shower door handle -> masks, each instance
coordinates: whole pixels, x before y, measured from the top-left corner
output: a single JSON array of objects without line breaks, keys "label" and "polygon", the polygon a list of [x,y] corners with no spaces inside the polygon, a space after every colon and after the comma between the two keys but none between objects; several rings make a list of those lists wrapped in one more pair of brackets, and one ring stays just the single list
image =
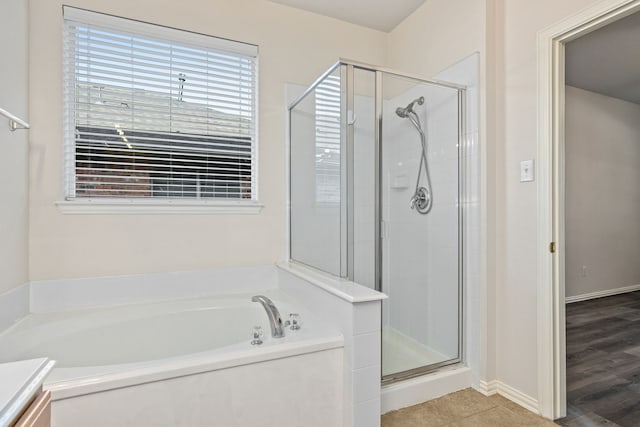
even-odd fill
[{"label": "shower door handle", "polygon": [[348,111],[347,114],[347,125],[351,126],[354,125],[357,119],[357,118],[354,112],[352,111]]}]

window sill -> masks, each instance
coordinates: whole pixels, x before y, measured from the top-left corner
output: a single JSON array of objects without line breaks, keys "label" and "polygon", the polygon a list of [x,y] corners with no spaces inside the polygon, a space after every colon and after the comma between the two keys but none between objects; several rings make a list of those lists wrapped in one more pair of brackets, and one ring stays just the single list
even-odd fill
[{"label": "window sill", "polygon": [[259,214],[264,205],[254,201],[240,202],[242,201],[225,202],[165,200],[105,200],[87,199],[79,200],[71,200],[57,201],[55,206],[64,214],[183,214]]}]

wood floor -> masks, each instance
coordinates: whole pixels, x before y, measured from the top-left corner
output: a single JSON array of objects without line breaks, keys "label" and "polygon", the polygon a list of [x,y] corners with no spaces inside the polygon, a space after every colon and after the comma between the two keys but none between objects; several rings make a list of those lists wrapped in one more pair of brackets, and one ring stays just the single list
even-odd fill
[{"label": "wood floor", "polygon": [[625,294],[570,304],[566,306],[567,330],[567,417],[556,422],[565,426],[608,426],[633,427],[640,426],[640,291]]}]

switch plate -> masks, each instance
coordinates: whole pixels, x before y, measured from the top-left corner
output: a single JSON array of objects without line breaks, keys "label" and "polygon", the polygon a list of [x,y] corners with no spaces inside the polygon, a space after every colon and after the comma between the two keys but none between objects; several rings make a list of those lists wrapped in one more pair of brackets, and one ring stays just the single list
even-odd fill
[{"label": "switch plate", "polygon": [[535,171],[534,160],[525,160],[520,162],[520,182],[529,182],[534,181],[535,175]]}]

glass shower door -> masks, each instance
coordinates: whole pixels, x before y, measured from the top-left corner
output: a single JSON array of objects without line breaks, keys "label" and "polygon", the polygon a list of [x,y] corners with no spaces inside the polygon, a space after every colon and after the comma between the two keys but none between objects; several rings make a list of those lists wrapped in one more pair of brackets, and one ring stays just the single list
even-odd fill
[{"label": "glass shower door", "polygon": [[459,90],[391,74],[384,73],[382,80],[381,209],[382,291],[390,297],[383,303],[382,368],[384,381],[389,382],[421,374],[435,367],[459,361],[461,356],[460,322],[461,298],[461,243],[459,199],[459,145],[460,127]]},{"label": "glass shower door", "polygon": [[383,292],[390,297],[383,302],[382,349],[383,384],[426,373],[462,359],[462,269],[462,217],[460,204],[461,184],[460,152],[462,88],[411,78],[361,64],[341,62],[330,69],[290,107],[290,252],[292,260]]}]

